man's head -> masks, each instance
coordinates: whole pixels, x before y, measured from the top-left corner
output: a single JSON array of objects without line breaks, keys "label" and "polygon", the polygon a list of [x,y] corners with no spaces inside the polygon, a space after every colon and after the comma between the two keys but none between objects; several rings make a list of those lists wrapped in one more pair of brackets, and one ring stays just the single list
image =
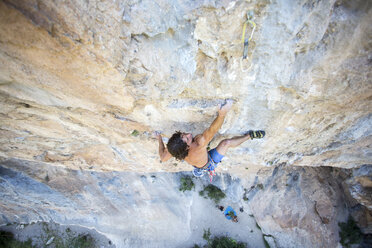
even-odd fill
[{"label": "man's head", "polygon": [[183,133],[179,131],[178,131],[172,135],[167,144],[167,148],[171,155],[177,159],[178,160],[183,160],[188,154],[189,146],[191,145],[192,141],[192,134],[188,133]]}]

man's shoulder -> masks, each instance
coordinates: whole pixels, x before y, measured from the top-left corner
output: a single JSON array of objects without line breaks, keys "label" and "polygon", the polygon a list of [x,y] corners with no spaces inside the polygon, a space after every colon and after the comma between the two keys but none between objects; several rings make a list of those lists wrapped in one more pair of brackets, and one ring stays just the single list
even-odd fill
[{"label": "man's shoulder", "polygon": [[204,146],[205,144],[205,139],[203,135],[201,134],[199,134],[195,136],[194,139],[194,143],[195,141],[197,145],[200,146]]}]

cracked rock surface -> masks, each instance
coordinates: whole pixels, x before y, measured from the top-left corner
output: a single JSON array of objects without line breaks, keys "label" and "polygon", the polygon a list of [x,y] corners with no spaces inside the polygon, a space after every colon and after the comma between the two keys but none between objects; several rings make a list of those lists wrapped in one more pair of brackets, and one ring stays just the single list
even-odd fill
[{"label": "cracked rock surface", "polygon": [[[337,222],[346,220],[348,212],[352,215],[364,233],[371,233],[371,218],[372,104],[371,62],[372,58],[372,3],[364,0],[234,1],[224,0],[188,1],[174,0],[88,1],[4,0],[0,2],[0,152],[2,193],[6,203],[0,205],[1,225],[11,221],[50,220],[72,225],[71,220],[80,221],[76,209],[92,209],[86,226],[94,226],[98,213],[113,210],[114,203],[105,205],[103,195],[112,189],[95,188],[99,194],[89,202],[79,201],[77,196],[86,190],[80,181],[80,174],[121,173],[170,173],[190,171],[193,167],[173,159],[165,163],[159,163],[157,142],[150,134],[157,129],[163,132],[165,142],[176,129],[197,134],[204,131],[215,118],[218,105],[226,99],[234,99],[234,105],[211,145],[212,149],[222,139],[243,134],[251,129],[266,130],[266,138],[246,142],[238,148],[231,149],[216,173],[227,173],[242,180],[241,185],[250,197],[249,204],[268,242],[279,247],[317,247],[324,242],[335,248],[339,239]],[[248,11],[257,26],[249,43],[247,59],[242,60],[243,46],[241,38]],[[33,188],[37,184],[45,195],[36,201],[27,198],[28,191],[18,192],[18,186]],[[29,184],[20,175],[11,188],[4,180],[7,173],[17,175],[27,174],[34,183]],[[119,229],[107,231],[105,225],[118,225],[117,217],[102,219],[100,231],[114,235]],[[174,225],[181,224],[189,213],[184,209],[175,211]],[[75,195],[76,200],[59,205],[66,193]],[[34,204],[42,206],[43,211],[24,211]],[[175,236],[179,245],[188,236]],[[135,201],[123,201],[124,206],[134,206]],[[14,200],[24,193],[24,203]],[[139,199],[150,197],[139,190]],[[67,212],[70,218],[61,218]],[[247,33],[252,31],[248,24]],[[255,182],[256,175],[261,181]]]}]

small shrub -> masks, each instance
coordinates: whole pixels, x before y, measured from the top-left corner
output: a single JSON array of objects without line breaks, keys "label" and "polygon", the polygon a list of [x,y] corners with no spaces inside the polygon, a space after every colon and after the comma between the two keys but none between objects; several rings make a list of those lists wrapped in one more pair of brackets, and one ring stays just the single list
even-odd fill
[{"label": "small shrub", "polygon": [[345,223],[338,223],[340,230],[339,234],[340,238],[340,242],[343,246],[348,248],[351,247],[351,244],[357,244],[361,242],[362,240],[362,234],[359,228],[351,216],[349,216],[348,221]]},{"label": "small shrub", "polygon": [[191,177],[189,176],[185,176],[180,179],[181,183],[179,190],[183,192],[189,190],[191,191],[194,187],[195,189],[195,185]]},{"label": "small shrub", "polygon": [[210,241],[211,231],[210,233],[210,228],[207,229],[209,230],[204,230],[203,239],[207,241],[208,243]]},{"label": "small shrub", "polygon": [[95,240],[88,234],[86,234],[84,235],[81,234],[71,240],[70,244],[68,244],[68,247],[81,248],[90,248],[95,247]]},{"label": "small shrub", "polygon": [[36,247],[32,245],[32,240],[30,239],[24,242],[19,241],[15,239],[13,233],[2,231],[0,231],[0,247],[15,248],[32,248]]},{"label": "small shrub", "polygon": [[[207,245],[203,247],[206,248],[246,248],[246,244],[241,242],[237,242],[237,241],[229,237],[225,236],[215,237],[212,239],[211,238],[211,233],[209,228],[208,230],[204,230],[203,239],[207,241]],[[194,248],[196,246],[195,244]]]},{"label": "small shrub", "polygon": [[262,185],[261,183],[257,185],[258,188],[262,190],[263,189],[264,189],[263,183]]},{"label": "small shrub", "polygon": [[70,229],[69,227],[65,229],[65,234],[60,235],[62,234],[55,229],[49,226],[48,223],[43,222],[43,230],[46,235],[45,237],[44,235],[44,245],[46,248],[46,244],[51,237],[54,237],[50,245],[51,247],[58,248],[91,248],[95,248],[96,246],[96,242],[94,238],[89,234],[77,234]]},{"label": "small shrub", "polygon": [[221,199],[225,198],[226,195],[217,187],[211,184],[207,185],[202,191],[199,192],[199,195],[204,196],[205,193],[207,193],[207,195],[210,199],[214,200],[214,201],[217,205]]},{"label": "small shrub", "polygon": [[229,237],[223,236],[221,237],[216,237],[211,241],[211,245],[207,247],[210,248],[225,248],[223,247],[230,248],[246,248],[246,244],[241,242],[239,242]]},{"label": "small shrub", "polygon": [[132,136],[137,137],[139,135],[139,131],[137,130],[133,130],[131,134]]}]

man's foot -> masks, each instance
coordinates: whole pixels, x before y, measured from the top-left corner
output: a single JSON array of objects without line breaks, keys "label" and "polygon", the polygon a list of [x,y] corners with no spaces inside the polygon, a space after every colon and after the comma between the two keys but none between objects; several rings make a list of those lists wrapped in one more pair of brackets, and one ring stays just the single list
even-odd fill
[{"label": "man's foot", "polygon": [[248,133],[252,140],[253,139],[259,139],[264,137],[265,135],[265,131],[261,130],[254,131],[250,130],[249,132],[248,130]]}]

